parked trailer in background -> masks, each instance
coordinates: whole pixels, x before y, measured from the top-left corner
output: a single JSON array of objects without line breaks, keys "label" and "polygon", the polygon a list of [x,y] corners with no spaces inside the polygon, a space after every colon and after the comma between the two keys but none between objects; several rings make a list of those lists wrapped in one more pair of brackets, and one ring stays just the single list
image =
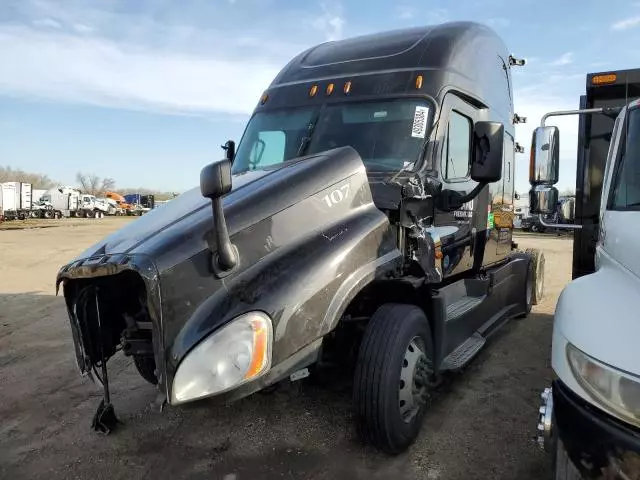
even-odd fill
[{"label": "parked trailer in background", "polygon": [[32,186],[30,183],[18,182],[5,182],[1,184],[3,188],[3,216],[5,220],[24,219],[30,215],[31,205]]}]

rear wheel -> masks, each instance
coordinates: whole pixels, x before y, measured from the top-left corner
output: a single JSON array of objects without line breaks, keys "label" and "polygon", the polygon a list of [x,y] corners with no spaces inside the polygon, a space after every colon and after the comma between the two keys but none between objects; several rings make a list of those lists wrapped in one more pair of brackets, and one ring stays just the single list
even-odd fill
[{"label": "rear wheel", "polygon": [[423,310],[413,305],[397,304],[383,304],[373,315],[368,325],[359,351],[354,380],[354,403],[358,433],[363,440],[390,454],[397,454],[407,449],[418,436],[430,394],[430,381],[433,375],[433,351],[430,327]]},{"label": "rear wheel", "polygon": [[152,357],[134,356],[134,363],[137,370],[142,377],[148,382],[154,385],[156,385],[158,382],[155,372],[156,367],[154,358]]},{"label": "rear wheel", "polygon": [[535,305],[539,304],[542,300],[544,296],[545,266],[545,259],[544,254],[541,250],[532,248],[525,251],[531,257],[531,262],[532,274],[534,282],[533,285],[534,287],[532,293],[532,304]]}]

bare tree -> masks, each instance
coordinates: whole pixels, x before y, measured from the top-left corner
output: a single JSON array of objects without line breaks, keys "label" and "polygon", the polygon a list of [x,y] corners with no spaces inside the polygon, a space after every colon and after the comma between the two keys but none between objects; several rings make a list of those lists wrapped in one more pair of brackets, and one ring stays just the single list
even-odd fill
[{"label": "bare tree", "polygon": [[115,179],[107,177],[102,178],[95,174],[86,174],[79,171],[76,176],[76,180],[78,183],[81,190],[86,193],[97,196],[103,196],[106,192],[115,189]]},{"label": "bare tree", "polygon": [[47,175],[27,172],[20,169],[14,169],[8,166],[6,167],[0,166],[0,183],[18,181],[18,182],[31,183],[33,188],[40,189],[47,189],[54,188],[57,184],[48,177]]}]

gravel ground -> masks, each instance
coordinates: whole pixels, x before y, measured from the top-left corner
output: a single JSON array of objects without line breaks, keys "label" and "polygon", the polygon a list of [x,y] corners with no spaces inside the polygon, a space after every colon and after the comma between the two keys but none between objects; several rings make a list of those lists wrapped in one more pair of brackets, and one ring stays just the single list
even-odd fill
[{"label": "gravel ground", "polygon": [[90,420],[101,398],[101,391],[77,373],[68,322],[62,298],[54,296],[55,273],[61,264],[128,220],[113,218],[70,224],[48,229],[0,231],[0,479],[65,479],[198,478],[234,480],[260,478],[353,479],[540,479],[550,477],[549,460],[535,445],[535,432],[539,393],[551,380],[549,361],[552,314],[560,290],[570,278],[571,242],[568,238],[525,236],[518,239],[521,248],[533,246],[544,249],[546,257],[546,297],[527,319],[513,321],[506,325],[464,372],[449,377],[437,392],[418,440],[408,453],[389,458],[359,444],[351,420],[349,384],[340,381],[328,386],[315,382],[286,386],[270,394],[258,394],[228,406],[217,406],[206,401],[160,412],[153,408],[154,389],[138,376],[128,359],[118,357],[109,362],[113,401],[124,428],[105,438],[90,430]]}]

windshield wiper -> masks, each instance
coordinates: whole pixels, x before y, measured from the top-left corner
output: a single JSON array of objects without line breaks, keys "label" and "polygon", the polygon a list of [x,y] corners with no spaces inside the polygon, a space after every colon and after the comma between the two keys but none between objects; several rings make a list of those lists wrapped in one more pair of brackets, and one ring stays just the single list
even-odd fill
[{"label": "windshield wiper", "polygon": [[301,138],[301,142],[296,155],[298,157],[304,156],[306,152],[311,141],[312,135],[314,131],[319,118],[320,112],[317,112],[312,118],[307,128],[307,135]]}]

